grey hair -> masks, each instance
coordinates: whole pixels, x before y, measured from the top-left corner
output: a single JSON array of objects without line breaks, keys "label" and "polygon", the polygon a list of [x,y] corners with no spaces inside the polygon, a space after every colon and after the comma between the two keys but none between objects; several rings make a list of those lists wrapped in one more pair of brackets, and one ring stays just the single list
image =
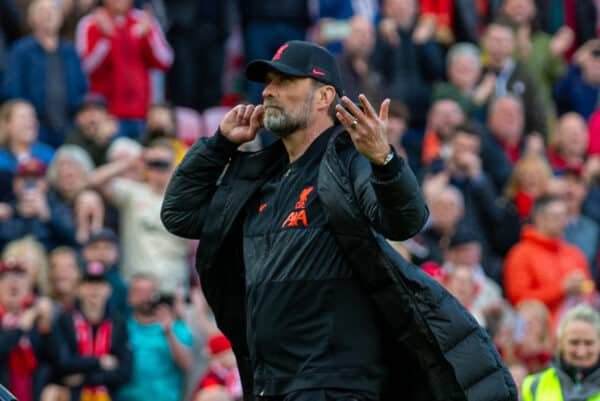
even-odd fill
[{"label": "grey hair", "polygon": [[94,170],[95,166],[88,152],[80,146],[71,144],[67,144],[59,147],[56,151],[52,161],[48,167],[46,177],[50,185],[56,185],[58,178],[58,174],[57,167],[60,160],[69,160],[77,163],[83,170],[86,176],[90,174]]},{"label": "grey hair", "polygon": [[114,154],[119,150],[124,149],[128,150],[133,156],[138,156],[142,154],[143,149],[141,145],[136,141],[132,139],[125,137],[121,137],[116,139],[115,139],[109,147],[107,151],[107,157],[109,161],[113,158]]},{"label": "grey hair", "polygon": [[498,102],[504,99],[510,99],[518,103],[520,107],[522,113],[525,113],[525,108],[524,103],[522,98],[512,93],[509,92],[502,95],[498,96],[492,98],[488,107],[488,115],[492,114],[494,112]]},{"label": "grey hair", "polygon": [[598,339],[600,339],[600,313],[590,306],[586,304],[580,304],[569,310],[566,313],[560,321],[557,331],[557,337],[560,342],[565,334],[565,331],[568,324],[574,321],[581,321],[589,323],[595,329]]},{"label": "grey hair", "polygon": [[447,56],[447,66],[450,66],[454,59],[461,56],[466,56],[471,58],[476,62],[479,67],[481,67],[481,53],[478,47],[471,43],[465,42],[461,42],[452,46],[449,50]]}]

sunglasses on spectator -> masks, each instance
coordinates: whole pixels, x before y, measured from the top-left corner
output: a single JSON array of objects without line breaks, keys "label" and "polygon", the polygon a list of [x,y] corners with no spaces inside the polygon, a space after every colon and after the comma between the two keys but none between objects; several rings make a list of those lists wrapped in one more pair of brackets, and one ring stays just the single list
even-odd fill
[{"label": "sunglasses on spectator", "polygon": [[152,159],[146,161],[146,166],[151,169],[158,170],[168,170],[172,167],[172,162],[169,160]]}]

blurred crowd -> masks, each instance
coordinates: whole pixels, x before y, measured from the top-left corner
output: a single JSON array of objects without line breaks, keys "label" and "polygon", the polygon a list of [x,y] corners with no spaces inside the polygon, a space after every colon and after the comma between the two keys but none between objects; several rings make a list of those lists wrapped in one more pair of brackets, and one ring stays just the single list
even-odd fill
[{"label": "blurred crowd", "polygon": [[[194,140],[214,134],[221,116],[239,102],[261,102],[261,85],[244,80],[244,64],[256,58],[270,59],[284,42],[295,39],[311,40],[325,46],[337,56],[347,96],[354,100],[363,92],[375,104],[390,97],[389,140],[419,177],[431,214],[425,229],[409,241],[392,243],[397,250],[450,291],[489,332],[527,400],[541,400],[537,385],[558,371],[564,396],[573,385],[573,400],[600,395],[600,112],[598,108],[600,85],[600,1],[596,0],[144,0],[0,0],[0,380],[23,401],[141,401],[148,396],[161,401],[239,400],[242,390],[230,343],[215,327],[193,265],[197,242],[180,239],[166,232],[158,213],[171,174]],[[265,131],[244,148],[250,152],[269,145],[275,138]]]}]

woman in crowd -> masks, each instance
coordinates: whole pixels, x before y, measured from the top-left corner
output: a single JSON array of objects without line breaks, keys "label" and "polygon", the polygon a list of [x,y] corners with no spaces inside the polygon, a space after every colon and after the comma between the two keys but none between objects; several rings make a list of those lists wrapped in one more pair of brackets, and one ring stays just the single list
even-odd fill
[{"label": "woman in crowd", "polygon": [[526,377],[521,388],[523,401],[540,401],[561,400],[565,401],[588,400],[593,401],[600,400],[600,314],[590,306],[583,304],[568,311],[560,322],[558,332],[558,345],[556,359],[551,367],[537,374]]}]

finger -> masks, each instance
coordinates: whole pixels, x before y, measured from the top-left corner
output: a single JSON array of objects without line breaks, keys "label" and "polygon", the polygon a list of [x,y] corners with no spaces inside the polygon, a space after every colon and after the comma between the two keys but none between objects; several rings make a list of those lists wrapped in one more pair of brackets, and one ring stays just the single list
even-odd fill
[{"label": "finger", "polygon": [[341,98],[342,102],[342,103],[346,110],[345,111],[349,112],[355,118],[360,122],[365,122],[366,118],[364,114],[348,97],[345,96]]},{"label": "finger", "polygon": [[376,119],[377,115],[374,109],[364,94],[360,94],[358,98],[361,103],[362,104],[366,114],[368,117]]},{"label": "finger", "polygon": [[250,120],[250,118],[254,110],[255,106],[253,105],[247,105],[242,119],[244,123],[249,122]]},{"label": "finger", "polygon": [[236,107],[236,123],[237,125],[241,125],[246,106],[244,105],[239,105],[237,106]]},{"label": "finger", "polygon": [[352,132],[356,129],[352,127],[352,123],[355,119],[356,118],[352,115],[345,109],[340,105],[336,105],[336,116],[340,122],[345,127],[348,132]]},{"label": "finger", "polygon": [[252,129],[257,129],[262,127],[263,126],[262,117],[264,113],[264,106],[260,105],[259,105],[255,107],[253,112],[250,118],[250,125]]},{"label": "finger", "polygon": [[388,97],[383,102],[380,107],[379,115],[379,119],[383,121],[387,121],[389,116],[389,108],[391,101]]}]

